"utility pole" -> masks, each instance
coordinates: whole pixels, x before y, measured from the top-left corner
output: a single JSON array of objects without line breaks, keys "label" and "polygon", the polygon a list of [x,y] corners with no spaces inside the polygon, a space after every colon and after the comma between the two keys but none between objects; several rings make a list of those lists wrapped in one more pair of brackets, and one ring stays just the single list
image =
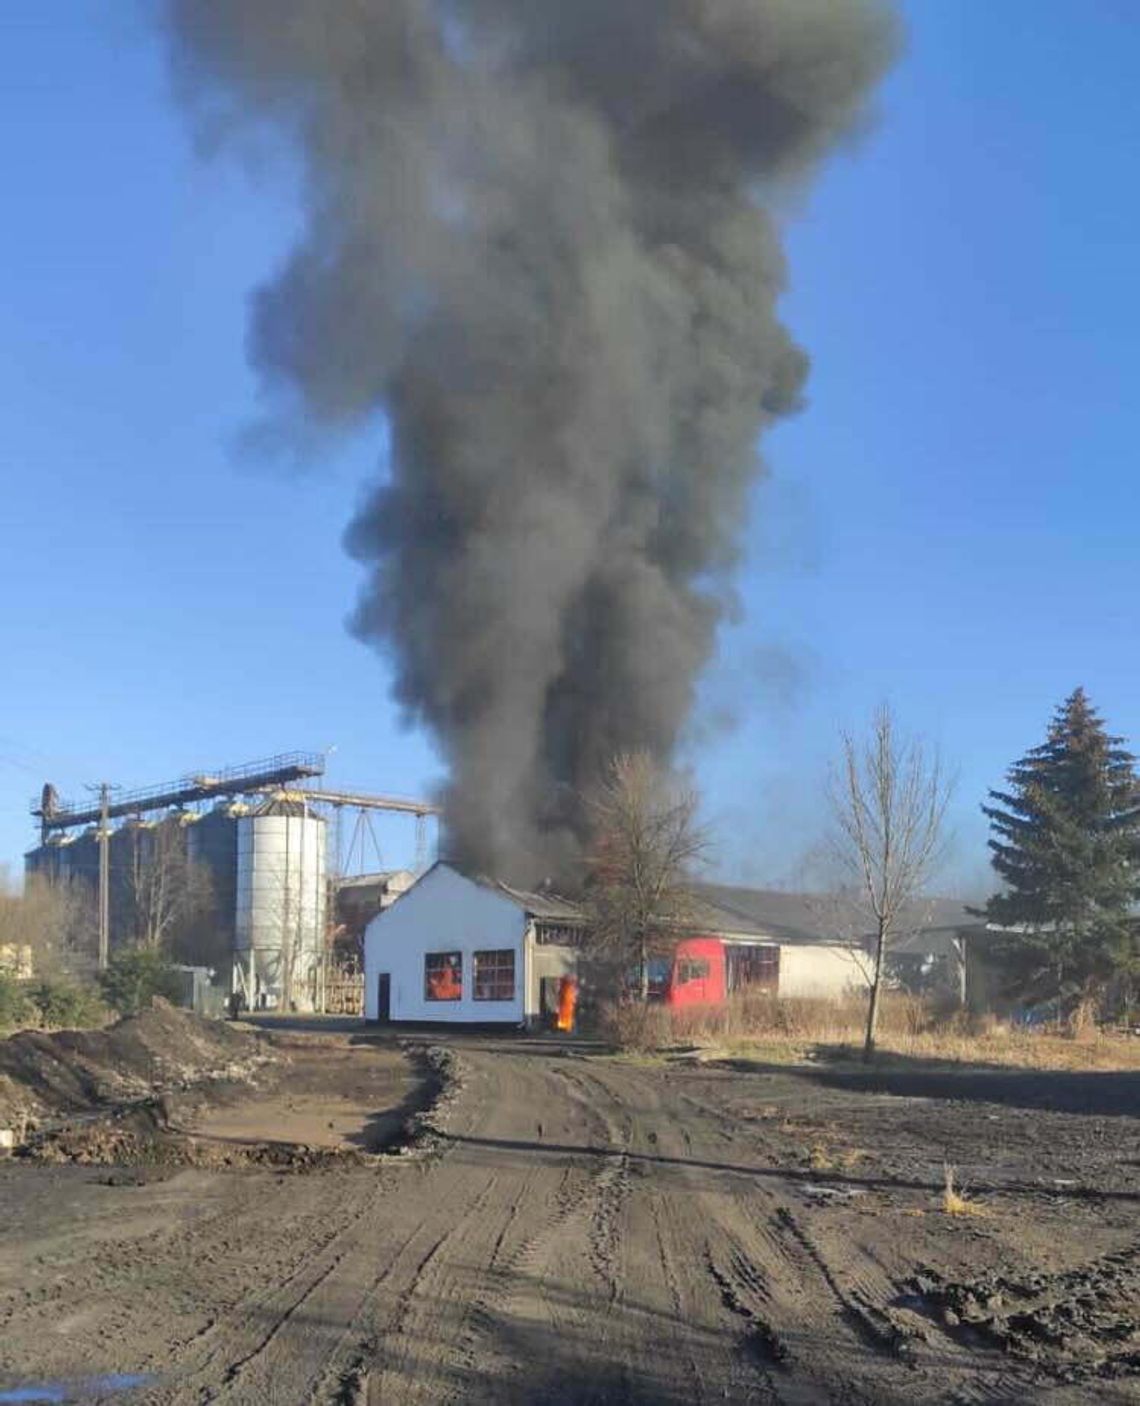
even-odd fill
[{"label": "utility pole", "polygon": [[99,787],[100,810],[99,847],[99,872],[98,967],[100,971],[106,970],[109,958],[110,894],[109,855],[110,831],[109,811],[111,785],[104,781]]},{"label": "utility pole", "polygon": [[415,873],[418,878],[427,868],[427,846],[428,842],[427,829],[427,815],[423,813],[418,813],[415,819]]},{"label": "utility pole", "polygon": [[110,811],[111,792],[119,788],[105,781],[96,785],[88,785],[86,789],[97,794],[99,803],[98,853],[99,858],[98,887],[98,953],[97,964],[100,971],[107,969],[109,957],[110,919]]}]

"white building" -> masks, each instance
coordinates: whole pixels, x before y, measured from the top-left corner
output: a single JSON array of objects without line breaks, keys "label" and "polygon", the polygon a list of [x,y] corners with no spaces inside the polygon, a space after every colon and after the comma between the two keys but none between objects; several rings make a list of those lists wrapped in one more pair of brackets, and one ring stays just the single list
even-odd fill
[{"label": "white building", "polygon": [[761,957],[765,969],[762,984],[781,998],[839,1000],[853,990],[866,988],[866,944],[855,915],[839,912],[827,897],[781,891],[701,882],[693,886],[698,902],[693,916],[694,926],[709,936],[720,938],[729,948]]},{"label": "white building", "polygon": [[470,877],[440,861],[390,907],[372,919],[365,932],[365,1017],[366,1021],[488,1023],[519,1025],[538,1021],[556,999],[559,979],[575,971],[581,920],[575,905],[554,896],[524,892],[486,879]]},{"label": "white building", "polygon": [[[368,1021],[533,1024],[541,1021],[556,1008],[559,980],[576,971],[584,920],[580,909],[567,899],[513,889],[490,880],[468,876],[441,861],[365,929],[365,1017]],[[850,991],[867,989],[869,938],[860,911],[845,912],[827,897],[713,884],[696,884],[691,929],[675,957],[651,961],[651,984],[658,980],[672,1005],[722,1000],[727,992],[748,984],[787,998],[840,999]],[[960,922],[966,910],[946,900],[916,905],[906,930],[923,942]],[[699,944],[713,939],[722,946],[724,958],[714,982]]]}]

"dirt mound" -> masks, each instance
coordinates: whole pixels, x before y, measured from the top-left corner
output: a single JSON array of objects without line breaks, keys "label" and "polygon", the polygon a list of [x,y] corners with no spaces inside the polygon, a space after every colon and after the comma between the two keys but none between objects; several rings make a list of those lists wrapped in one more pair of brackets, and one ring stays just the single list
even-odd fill
[{"label": "dirt mound", "polygon": [[270,1056],[260,1036],[250,1029],[202,1019],[156,998],[153,1008],[98,1031],[23,1032],[0,1042],[0,1126],[27,1115],[37,1119],[85,1113],[129,1103],[211,1079],[243,1079]]},{"label": "dirt mound", "polygon": [[1105,1378],[1132,1375],[1140,1368],[1140,1247],[1139,1243],[1059,1274],[1029,1273],[1016,1276],[992,1273],[965,1282],[948,1280],[928,1268],[916,1276],[912,1286],[930,1308],[937,1311],[947,1329],[969,1339],[980,1339],[1017,1356],[1034,1361],[1066,1380],[1080,1380],[1090,1376]]}]

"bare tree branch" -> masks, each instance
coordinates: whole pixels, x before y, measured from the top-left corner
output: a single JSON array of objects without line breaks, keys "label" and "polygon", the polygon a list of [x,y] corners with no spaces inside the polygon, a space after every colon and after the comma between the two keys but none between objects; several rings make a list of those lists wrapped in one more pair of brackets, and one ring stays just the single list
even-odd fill
[{"label": "bare tree branch", "polygon": [[847,733],[842,734],[842,757],[829,778],[829,796],[834,826],[830,851],[851,885],[863,896],[873,921],[873,961],[864,1059],[873,1056],[886,954],[892,941],[898,936],[904,910],[920,897],[940,858],[945,815],[953,789],[938,756],[917,739],[899,739],[891,710],[884,704],[875,712],[867,739],[861,741]]},{"label": "bare tree branch", "polygon": [[670,948],[694,911],[689,880],[707,851],[707,837],[697,823],[697,793],[675,782],[645,752],[616,756],[595,792],[586,798],[594,839],[586,862],[585,905],[588,917],[589,947],[597,954],[638,970],[641,1000],[648,996],[648,965],[650,956]]}]

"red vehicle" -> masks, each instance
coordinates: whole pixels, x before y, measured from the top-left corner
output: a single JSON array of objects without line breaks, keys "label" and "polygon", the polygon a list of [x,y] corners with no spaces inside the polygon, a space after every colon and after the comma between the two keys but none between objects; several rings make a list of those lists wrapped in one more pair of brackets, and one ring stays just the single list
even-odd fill
[{"label": "red vehicle", "polygon": [[696,937],[680,940],[671,958],[651,959],[649,974],[649,999],[674,1007],[714,1004],[722,1002],[733,992],[743,987],[777,993],[779,985],[780,947],[775,944],[739,943],[713,937]]}]

